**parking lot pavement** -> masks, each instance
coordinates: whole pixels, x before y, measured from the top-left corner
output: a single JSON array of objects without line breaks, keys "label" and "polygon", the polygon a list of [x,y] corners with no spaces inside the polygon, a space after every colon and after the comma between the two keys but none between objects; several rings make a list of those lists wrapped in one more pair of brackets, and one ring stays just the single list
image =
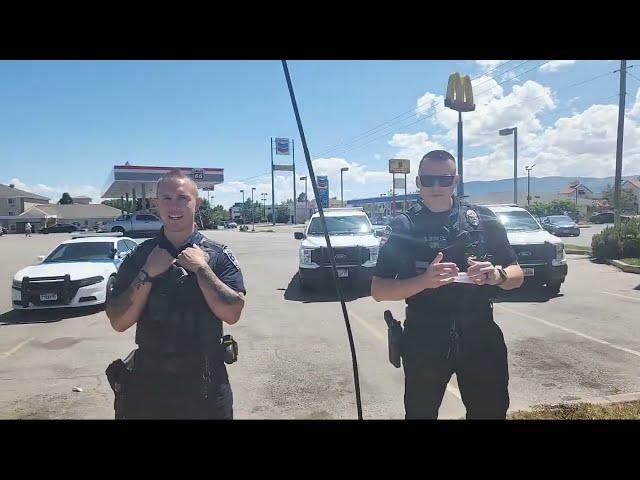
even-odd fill
[{"label": "parking lot pavement", "polygon": [[576,237],[559,237],[566,243],[564,244],[568,244],[591,247],[591,241],[594,235],[599,233],[607,227],[613,224],[594,224],[584,228],[580,228],[580,235]]},{"label": "parking lot pavement", "polygon": [[[246,306],[239,324],[224,329],[239,341],[239,361],[228,368],[234,391],[236,418],[356,418],[356,412],[350,352],[340,306],[332,292],[302,293],[296,276],[298,244],[291,231],[245,233],[234,230],[209,231],[206,236],[230,246],[242,267],[247,287]],[[584,257],[569,255],[569,275],[558,296],[548,299],[534,291],[513,292],[496,301],[494,308],[496,322],[502,327],[509,352],[511,410],[516,410],[537,404],[640,391],[640,327],[640,276],[595,263]],[[22,236],[7,235],[1,238],[0,318],[0,418],[113,418],[113,396],[103,372],[113,359],[122,357],[134,348],[134,328],[122,334],[112,330],[102,308],[19,315],[10,312],[10,284],[15,271],[34,262],[37,255],[47,253],[69,234]],[[386,331],[381,312],[389,308],[399,320],[403,318],[402,302],[377,302],[361,293],[347,290],[347,306],[356,345],[365,418],[403,418],[403,370],[393,368],[387,360]],[[440,410],[440,418],[461,418],[465,412],[453,377]],[[73,387],[81,387],[83,392],[72,392]]]}]

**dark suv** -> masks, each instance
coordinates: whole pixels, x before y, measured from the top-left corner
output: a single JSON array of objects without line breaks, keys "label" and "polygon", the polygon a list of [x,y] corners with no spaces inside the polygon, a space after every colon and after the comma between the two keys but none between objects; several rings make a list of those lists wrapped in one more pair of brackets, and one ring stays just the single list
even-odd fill
[{"label": "dark suv", "polygon": [[40,229],[40,233],[44,234],[53,233],[71,233],[76,232],[80,229],[74,225],[70,224],[58,224]]},{"label": "dark suv", "polygon": [[601,212],[603,213],[599,213],[593,214],[590,218],[590,222],[593,223],[599,224],[608,223],[614,223],[614,212]]}]

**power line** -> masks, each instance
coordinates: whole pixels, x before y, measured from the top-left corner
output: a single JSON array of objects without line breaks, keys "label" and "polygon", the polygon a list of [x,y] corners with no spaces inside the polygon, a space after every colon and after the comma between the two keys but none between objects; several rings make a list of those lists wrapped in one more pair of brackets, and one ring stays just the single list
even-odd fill
[{"label": "power line", "polygon": [[640,82],[640,78],[636,77],[635,75],[628,71],[626,73],[637,81]]},{"label": "power line", "polygon": [[[380,124],[375,127],[364,132],[358,135],[349,141],[345,142],[339,142],[325,147],[321,152],[314,156],[317,158],[323,156],[328,152],[333,151],[342,146],[347,146],[361,139],[376,133],[376,131],[390,124],[397,123],[405,119],[400,117],[405,117],[413,115],[419,109],[427,103],[425,102],[416,106]],[[497,66],[474,77],[471,81],[478,79],[513,61],[512,59]],[[500,73],[504,74],[526,63],[530,62],[530,59]],[[492,78],[490,78],[476,85],[476,87],[485,83]]]},{"label": "power line", "polygon": [[[360,145],[355,145],[340,151],[343,154],[360,148],[388,135],[392,131],[386,131],[386,132]],[[443,107],[435,111],[431,114],[423,116],[412,122],[401,126],[398,128],[407,128],[431,117],[447,109],[444,106]],[[525,74],[537,69],[543,65],[551,61],[547,61],[532,67],[532,68],[510,78],[497,83],[496,86],[512,81]],[[495,86],[493,86],[473,96],[477,96],[491,90],[496,87]]]},{"label": "power line", "polygon": [[[562,91],[582,85],[613,74],[614,72],[606,72],[585,80],[573,83],[560,88],[556,92]],[[344,154],[356,150],[372,142],[388,135],[392,131],[386,131],[385,133],[370,140],[369,142],[348,148],[340,153]],[[516,76],[498,83],[496,86],[512,81],[525,74],[540,67],[550,61],[546,61],[533,67],[523,72]],[[407,128],[414,125],[443,111],[447,108],[443,106],[441,109],[429,115],[422,117],[417,120],[402,126],[399,128]],[[475,96],[480,95],[493,89],[495,87],[493,87],[484,90]],[[544,97],[544,95],[539,95],[541,96],[534,97],[528,100],[531,101],[536,100]]]}]

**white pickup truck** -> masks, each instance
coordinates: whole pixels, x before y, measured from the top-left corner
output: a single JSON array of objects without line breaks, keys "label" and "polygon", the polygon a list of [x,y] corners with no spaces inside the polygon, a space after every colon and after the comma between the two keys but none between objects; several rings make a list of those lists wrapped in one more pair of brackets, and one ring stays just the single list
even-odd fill
[{"label": "white pickup truck", "polygon": [[163,223],[157,216],[146,213],[136,213],[132,214],[125,214],[111,221],[105,223],[102,229],[107,232],[121,232],[123,235],[133,233],[151,233],[155,234],[159,233],[163,225]]},{"label": "white pickup truck", "polygon": [[[375,232],[365,212],[360,208],[326,208],[324,212],[331,243],[334,251],[338,277],[351,284],[363,288],[370,288],[371,279],[377,260],[380,244],[381,233]],[[332,284],[332,271],[319,213],[315,213],[311,218],[304,232],[295,232],[293,237],[303,241],[299,249],[299,276],[301,288],[305,290]]]}]

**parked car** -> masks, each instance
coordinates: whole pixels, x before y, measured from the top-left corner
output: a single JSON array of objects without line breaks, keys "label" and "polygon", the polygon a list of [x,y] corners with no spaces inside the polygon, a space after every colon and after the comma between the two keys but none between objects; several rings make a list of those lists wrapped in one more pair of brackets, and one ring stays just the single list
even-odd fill
[{"label": "parked car", "polygon": [[107,232],[121,232],[123,235],[128,234],[145,232],[143,233],[155,234],[159,233],[164,223],[159,218],[154,215],[146,213],[136,213],[134,214],[125,214],[111,221],[105,223],[102,229]]},{"label": "parked car", "polygon": [[54,224],[56,225],[41,228],[39,232],[43,234],[54,233],[71,233],[79,231],[78,227],[72,224]]},{"label": "parked car", "polygon": [[602,212],[600,213],[596,213],[591,216],[589,221],[592,223],[600,224],[609,223],[614,223],[614,212]]},{"label": "parked car", "polygon": [[14,275],[11,289],[12,305],[15,310],[26,310],[90,306],[104,303],[111,293],[117,272],[125,257],[137,248],[137,243],[130,238],[110,235],[83,234],[62,242],[46,256],[38,257],[39,263],[22,269]]},{"label": "parked car", "polygon": [[226,228],[228,228],[233,229],[238,227],[237,223],[233,222],[229,222],[226,224]]},{"label": "parked car", "polygon": [[550,233],[557,236],[580,236],[580,230],[576,223],[569,217],[565,215],[552,215],[541,218],[541,224],[544,229]]}]

